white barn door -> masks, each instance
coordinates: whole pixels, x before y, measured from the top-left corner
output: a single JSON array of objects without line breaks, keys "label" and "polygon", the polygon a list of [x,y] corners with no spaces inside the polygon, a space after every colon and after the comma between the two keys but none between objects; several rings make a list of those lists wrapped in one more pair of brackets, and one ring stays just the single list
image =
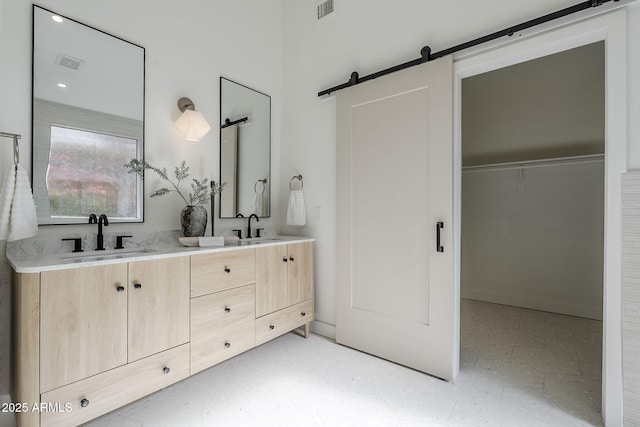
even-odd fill
[{"label": "white barn door", "polygon": [[453,74],[451,57],[446,57],[370,81],[339,92],[337,98],[337,305],[336,342],[451,381],[458,369],[457,353],[454,349],[454,323],[453,240]]}]

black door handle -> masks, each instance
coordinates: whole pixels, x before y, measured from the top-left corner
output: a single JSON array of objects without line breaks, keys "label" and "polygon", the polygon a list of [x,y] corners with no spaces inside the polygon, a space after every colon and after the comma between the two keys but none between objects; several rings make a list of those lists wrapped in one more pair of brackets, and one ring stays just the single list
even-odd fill
[{"label": "black door handle", "polygon": [[444,252],[444,248],[441,244],[441,231],[444,227],[444,223],[440,221],[436,223],[436,233],[437,237],[436,242],[436,251],[439,252]]}]

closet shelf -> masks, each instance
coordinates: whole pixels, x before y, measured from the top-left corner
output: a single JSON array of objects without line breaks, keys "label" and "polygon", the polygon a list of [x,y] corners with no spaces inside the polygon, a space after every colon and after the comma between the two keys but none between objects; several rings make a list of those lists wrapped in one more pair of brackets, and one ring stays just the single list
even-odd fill
[{"label": "closet shelf", "polygon": [[573,163],[584,163],[604,160],[604,154],[595,154],[593,155],[570,156],[564,157],[543,159],[512,162],[497,163],[481,165],[467,166],[462,167],[462,172],[474,172],[503,169],[519,169],[523,168],[544,166]]}]

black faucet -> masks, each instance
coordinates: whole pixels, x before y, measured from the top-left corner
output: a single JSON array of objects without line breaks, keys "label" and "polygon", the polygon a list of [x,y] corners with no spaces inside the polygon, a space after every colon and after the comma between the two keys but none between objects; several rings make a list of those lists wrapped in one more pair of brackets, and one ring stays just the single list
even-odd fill
[{"label": "black faucet", "polygon": [[247,235],[246,237],[248,238],[252,238],[251,229],[251,219],[254,218],[255,218],[258,223],[259,221],[259,217],[254,213],[255,214],[251,214],[248,218]]},{"label": "black faucet", "polygon": [[95,250],[105,250],[104,243],[103,229],[101,228],[104,226],[108,226],[109,224],[108,218],[105,214],[101,214],[96,222],[96,218],[95,214],[91,214],[89,218],[89,223],[94,225],[97,221],[98,227],[97,242],[97,246]]}]

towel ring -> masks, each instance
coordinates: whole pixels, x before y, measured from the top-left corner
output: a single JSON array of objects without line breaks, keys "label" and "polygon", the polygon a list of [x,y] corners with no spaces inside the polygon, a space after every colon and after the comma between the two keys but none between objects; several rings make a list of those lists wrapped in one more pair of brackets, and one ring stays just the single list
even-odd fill
[{"label": "towel ring", "polygon": [[289,184],[290,190],[293,190],[293,181],[297,179],[300,183],[301,187],[300,188],[301,190],[304,186],[303,179],[302,175],[296,175],[292,177]]},{"label": "towel ring", "polygon": [[260,194],[264,194],[266,187],[267,178],[263,179],[258,179],[254,184],[254,191],[257,195],[258,194],[257,187],[258,183],[262,183],[262,189],[260,192]]}]

